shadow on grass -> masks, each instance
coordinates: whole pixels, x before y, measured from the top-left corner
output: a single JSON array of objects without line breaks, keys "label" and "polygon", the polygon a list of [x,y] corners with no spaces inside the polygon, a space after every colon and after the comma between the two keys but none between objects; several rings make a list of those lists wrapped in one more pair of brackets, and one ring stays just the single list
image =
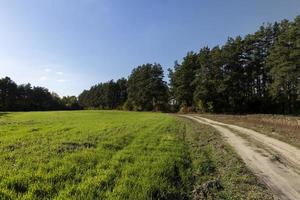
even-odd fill
[{"label": "shadow on grass", "polygon": [[0,112],[0,117],[5,116],[9,114],[9,112]]}]

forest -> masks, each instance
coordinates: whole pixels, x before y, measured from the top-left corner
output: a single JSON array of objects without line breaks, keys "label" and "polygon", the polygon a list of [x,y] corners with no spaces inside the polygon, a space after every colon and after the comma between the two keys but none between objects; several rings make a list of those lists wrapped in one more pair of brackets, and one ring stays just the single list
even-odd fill
[{"label": "forest", "polygon": [[169,70],[170,84],[170,92],[176,100],[178,105],[182,105],[203,111],[221,113],[273,113],[292,114],[299,113],[300,105],[300,35],[300,16],[291,22],[284,20],[279,23],[269,24],[260,27],[260,29],[253,34],[249,34],[244,37],[229,38],[225,45],[211,48],[204,47],[197,53],[189,52],[180,64],[176,63],[173,69]]},{"label": "forest", "polygon": [[33,87],[29,84],[18,85],[12,80],[8,77],[0,79],[0,111],[32,111],[55,110],[72,110],[81,108],[78,102],[77,97],[73,96],[67,96],[60,98],[57,94],[53,92],[51,93],[47,88],[41,87]]},{"label": "forest", "polygon": [[165,81],[163,69],[160,64],[144,64],[133,69],[128,78],[122,78],[116,81],[113,80],[95,85],[84,91],[77,97],[60,97],[54,93],[50,93],[46,88],[38,87],[33,87],[29,84],[23,85],[17,85],[8,77],[0,79],[0,111],[29,110],[51,110],[91,108],[106,109],[119,109],[141,111],[174,111],[220,113],[255,113],[300,114],[300,15],[292,21],[284,20],[280,22],[264,24],[254,33],[229,39],[223,46],[203,47],[197,52],[188,52],[181,62],[176,61],[173,67],[168,70],[169,82]]}]

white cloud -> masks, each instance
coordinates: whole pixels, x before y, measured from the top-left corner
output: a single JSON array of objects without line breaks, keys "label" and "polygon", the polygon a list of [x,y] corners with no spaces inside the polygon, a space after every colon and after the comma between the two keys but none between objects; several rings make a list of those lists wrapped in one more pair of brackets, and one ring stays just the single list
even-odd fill
[{"label": "white cloud", "polygon": [[52,71],[53,70],[49,68],[45,68],[44,71],[47,72],[47,73]]},{"label": "white cloud", "polygon": [[59,79],[56,81],[61,82],[67,82],[69,80],[63,79]]},{"label": "white cloud", "polygon": [[56,74],[61,76],[61,75],[65,74],[63,72],[59,71],[57,72],[56,73]]},{"label": "white cloud", "polygon": [[48,78],[46,76],[42,76],[37,80],[42,81],[46,81]]}]

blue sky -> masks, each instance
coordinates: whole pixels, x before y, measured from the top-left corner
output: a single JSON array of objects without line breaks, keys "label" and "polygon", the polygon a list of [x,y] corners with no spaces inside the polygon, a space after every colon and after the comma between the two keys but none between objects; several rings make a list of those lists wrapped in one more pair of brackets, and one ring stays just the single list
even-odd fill
[{"label": "blue sky", "polygon": [[9,76],[19,84],[29,82],[34,85],[43,86],[62,95],[77,95],[84,89],[88,89],[91,85],[101,82],[128,76],[133,68],[141,64],[157,62],[161,64],[165,70],[173,65],[175,60],[181,60],[189,50],[197,51],[204,46],[223,45],[226,41],[228,36],[244,35],[255,31],[264,22],[272,22],[284,19],[291,19],[300,14],[300,0],[179,0],[43,0],[0,0],[0,77]]}]

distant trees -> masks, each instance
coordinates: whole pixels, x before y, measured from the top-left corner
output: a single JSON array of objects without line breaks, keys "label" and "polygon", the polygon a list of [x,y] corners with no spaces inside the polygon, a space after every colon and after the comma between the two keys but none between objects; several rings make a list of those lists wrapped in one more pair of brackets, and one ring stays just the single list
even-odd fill
[{"label": "distant trees", "polygon": [[74,109],[78,109],[80,108],[77,102],[76,97],[72,97],[72,104],[69,104],[70,97],[64,97],[62,100],[56,93],[50,93],[47,88],[39,87],[33,87],[29,84],[22,85],[18,85],[8,77],[0,79],[0,111],[27,111],[50,110],[55,110]]},{"label": "distant trees", "polygon": [[273,99],[278,106],[276,111],[284,114],[300,112],[300,16],[298,16],[294,22],[283,21],[280,25],[280,34],[277,40],[274,44],[270,50],[270,55],[267,60],[267,66],[269,67],[270,83],[270,93]]},{"label": "distant trees", "polygon": [[195,84],[192,83],[195,79],[196,74],[196,70],[197,70],[199,65],[198,60],[198,56],[195,52],[190,52],[183,58],[183,62],[179,65],[176,61],[175,63],[174,70],[170,69],[169,70],[169,76],[171,84],[170,85],[170,90],[180,106],[185,106],[189,107],[193,105],[193,93],[195,89]]},{"label": "distant trees", "polygon": [[6,78],[0,79],[0,110],[14,110],[15,106],[15,103],[17,99],[17,84],[12,81],[9,77],[4,77]]},{"label": "distant trees", "polygon": [[223,53],[219,47],[216,47],[211,50],[207,47],[205,47],[200,50],[198,57],[198,65],[202,67],[197,67],[195,74],[195,79],[193,80],[193,84],[195,88],[193,92],[193,99],[197,108],[201,111],[206,112],[217,112],[222,109],[223,104],[226,100],[223,95],[226,88],[225,87],[223,77],[224,75],[222,71],[219,66],[222,66],[223,60],[221,53]]},{"label": "distant trees", "polygon": [[292,22],[285,20],[280,23],[269,24],[261,27],[256,33],[247,35],[243,38],[239,36],[235,38],[229,38],[225,45],[221,47],[216,46],[212,48],[205,47],[201,49],[199,53],[189,53],[184,58],[181,64],[176,63],[174,68],[169,70],[171,98],[176,100],[178,106],[206,112],[245,113],[274,113],[293,114],[300,113],[300,15]]},{"label": "distant trees", "polygon": [[222,113],[266,113],[299,114],[300,110],[300,15],[291,22],[284,20],[279,23],[269,24],[262,26],[254,34],[249,34],[244,37],[229,38],[223,46],[216,46],[212,48],[202,47],[198,53],[188,52],[181,63],[175,62],[175,66],[169,70],[169,88],[164,79],[164,73],[162,67],[158,64],[145,64],[137,67],[133,70],[128,79],[122,78],[116,81],[110,81],[92,86],[89,90],[85,90],[79,95],[78,99],[74,96],[61,98],[54,93],[50,93],[46,88],[38,87],[33,87],[29,84],[19,86],[7,77],[0,79],[0,111],[9,110],[43,110],[88,108],[111,109],[121,109],[141,111],[165,111],[170,109],[175,112],[179,110]]},{"label": "distant trees", "polygon": [[79,105],[78,98],[75,96],[64,96],[61,100],[62,104],[63,104],[65,109],[70,110],[77,110],[81,109],[81,106]]},{"label": "distant trees", "polygon": [[101,83],[91,87],[89,90],[85,90],[80,94],[78,98],[79,100],[79,104],[84,107],[89,108],[111,109],[121,109],[123,105],[127,99],[127,80],[123,78],[116,81],[116,82],[112,80],[108,82],[105,83]]},{"label": "distant trees", "polygon": [[198,53],[188,52],[181,63],[175,62],[175,66],[169,70],[169,88],[163,80],[163,70],[159,64],[144,64],[134,69],[128,79],[121,79],[116,82],[112,81],[105,83],[101,83],[84,92],[79,96],[80,104],[85,107],[94,107],[112,109],[123,107],[127,110],[147,111],[152,110],[177,110],[223,113],[271,113],[294,114],[300,113],[300,16],[291,22],[284,20],[279,23],[269,24],[262,26],[254,34],[249,34],[244,37],[229,38],[223,46],[216,46],[212,48],[202,47]]},{"label": "distant trees", "polygon": [[98,84],[92,87],[88,90],[83,91],[79,96],[79,104],[84,107],[87,108],[114,109],[121,109],[142,111],[159,110],[164,110],[168,101],[168,91],[167,84],[163,80],[163,72],[162,67],[158,64],[146,64],[136,67],[132,72],[128,79],[122,78],[115,81],[112,80],[108,82]]},{"label": "distant trees", "polygon": [[152,111],[165,110],[168,100],[168,88],[166,83],[163,79],[164,75],[161,65],[157,64],[144,64],[134,69],[129,77],[128,82],[128,99],[126,103],[128,108],[132,110],[143,111]]}]

